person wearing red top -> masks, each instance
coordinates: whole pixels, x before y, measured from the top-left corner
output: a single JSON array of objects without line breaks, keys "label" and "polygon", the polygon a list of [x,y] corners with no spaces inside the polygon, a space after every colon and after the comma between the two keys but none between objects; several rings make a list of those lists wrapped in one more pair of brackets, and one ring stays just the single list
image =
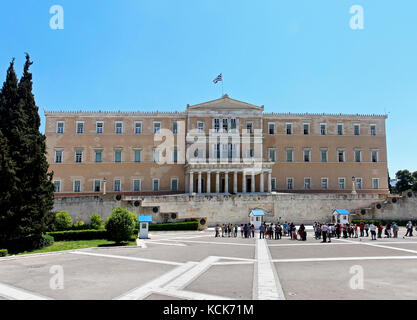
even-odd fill
[{"label": "person wearing red top", "polygon": [[363,237],[364,235],[364,226],[365,226],[363,222],[361,220],[360,225],[360,237]]}]

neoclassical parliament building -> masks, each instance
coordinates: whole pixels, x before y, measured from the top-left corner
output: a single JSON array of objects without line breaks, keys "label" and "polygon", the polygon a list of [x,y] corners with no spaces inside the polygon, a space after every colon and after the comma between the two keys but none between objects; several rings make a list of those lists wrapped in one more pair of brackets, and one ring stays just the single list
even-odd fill
[{"label": "neoclassical parliament building", "polygon": [[98,194],[112,194],[130,197],[190,194],[194,196],[213,195],[273,194],[277,193],[388,194],[388,177],[385,122],[387,115],[268,113],[264,112],[264,107],[242,102],[225,95],[219,99],[194,105],[188,105],[183,112],[90,112],[86,111],[72,112],[45,111],[48,159],[54,178],[56,197],[88,196]]}]

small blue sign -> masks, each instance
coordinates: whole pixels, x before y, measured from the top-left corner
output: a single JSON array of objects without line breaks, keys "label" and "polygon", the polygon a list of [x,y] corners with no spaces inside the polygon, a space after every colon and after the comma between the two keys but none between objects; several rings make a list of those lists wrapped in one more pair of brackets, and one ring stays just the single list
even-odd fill
[{"label": "small blue sign", "polygon": [[140,222],[152,222],[152,216],[138,216],[139,223]]}]

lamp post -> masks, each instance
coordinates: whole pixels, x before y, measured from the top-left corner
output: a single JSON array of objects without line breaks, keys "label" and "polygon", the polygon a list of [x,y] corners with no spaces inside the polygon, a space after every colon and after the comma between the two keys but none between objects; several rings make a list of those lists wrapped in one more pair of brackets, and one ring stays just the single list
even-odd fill
[{"label": "lamp post", "polygon": [[106,193],[106,183],[107,181],[105,177],[104,176],[103,183],[103,195],[107,194]]},{"label": "lamp post", "polygon": [[357,194],[356,189],[356,183],[355,183],[356,181],[354,176],[352,176],[352,194]]}]

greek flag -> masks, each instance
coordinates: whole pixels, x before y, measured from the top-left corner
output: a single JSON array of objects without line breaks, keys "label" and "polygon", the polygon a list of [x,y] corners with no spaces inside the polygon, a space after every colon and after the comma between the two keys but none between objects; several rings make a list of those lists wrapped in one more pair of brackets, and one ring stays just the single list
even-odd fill
[{"label": "greek flag", "polygon": [[221,74],[217,76],[213,81],[216,85],[218,83],[216,82],[222,81],[222,74]]}]

